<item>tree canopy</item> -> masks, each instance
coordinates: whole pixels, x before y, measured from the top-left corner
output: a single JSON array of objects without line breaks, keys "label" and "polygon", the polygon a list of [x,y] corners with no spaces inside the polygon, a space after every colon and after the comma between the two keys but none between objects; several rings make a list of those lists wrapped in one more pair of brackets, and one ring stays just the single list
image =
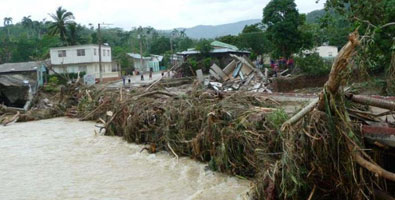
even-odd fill
[{"label": "tree canopy", "polygon": [[264,9],[263,14],[263,24],[267,25],[267,37],[273,44],[272,48],[273,48],[272,52],[275,57],[281,56],[285,57],[289,57],[293,53],[297,52],[301,47],[308,48],[312,46],[312,44],[305,45],[306,40],[307,36],[300,30],[300,26],[304,24],[305,20],[305,16],[298,13],[294,0],[271,0],[268,4]]}]

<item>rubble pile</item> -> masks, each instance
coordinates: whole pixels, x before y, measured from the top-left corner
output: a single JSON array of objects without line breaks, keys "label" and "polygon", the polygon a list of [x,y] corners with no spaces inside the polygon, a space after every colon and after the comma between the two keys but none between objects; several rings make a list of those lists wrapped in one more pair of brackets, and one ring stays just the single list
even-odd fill
[{"label": "rubble pile", "polygon": [[209,71],[210,75],[210,80],[204,80],[201,74],[199,78],[200,72],[197,71],[199,81],[204,82],[205,85],[208,86],[217,91],[235,91],[239,90],[255,92],[260,92],[273,93],[269,88],[269,79],[267,71],[266,71],[265,75],[259,70],[255,68],[255,66],[245,58],[234,55],[230,55],[235,59],[226,66],[223,70],[215,64],[212,65]]}]

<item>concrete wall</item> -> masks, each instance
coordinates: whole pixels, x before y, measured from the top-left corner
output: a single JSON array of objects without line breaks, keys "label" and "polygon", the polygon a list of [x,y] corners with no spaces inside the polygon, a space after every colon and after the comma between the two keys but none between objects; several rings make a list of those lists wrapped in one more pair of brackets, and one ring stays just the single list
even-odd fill
[{"label": "concrete wall", "polygon": [[[82,45],[78,46],[63,47],[55,48],[51,48],[50,51],[51,64],[54,65],[58,65],[65,64],[63,65],[71,64],[88,63],[99,62],[98,45]],[[102,46],[102,62],[112,62],[111,51],[111,47],[106,46]],[[85,51],[85,55],[83,56],[78,56],[77,54],[77,50],[79,49],[84,49]],[[59,57],[59,51],[63,50],[67,51],[66,52],[66,56],[64,57]]]},{"label": "concrete wall", "polygon": [[328,76],[312,76],[301,75],[290,78],[281,77],[279,78],[275,78],[272,83],[273,91],[274,92],[291,92],[296,89],[319,87],[325,86],[324,85],[327,80],[328,80]]},{"label": "concrete wall", "polygon": [[[54,71],[57,73],[73,73],[84,72],[87,74],[91,74],[95,75],[95,78],[100,78],[100,72],[99,63],[89,63],[87,64],[72,64],[60,66],[53,66]],[[103,78],[119,78],[119,69],[116,63],[102,63],[102,70]],[[51,70],[49,74],[54,74]]]}]

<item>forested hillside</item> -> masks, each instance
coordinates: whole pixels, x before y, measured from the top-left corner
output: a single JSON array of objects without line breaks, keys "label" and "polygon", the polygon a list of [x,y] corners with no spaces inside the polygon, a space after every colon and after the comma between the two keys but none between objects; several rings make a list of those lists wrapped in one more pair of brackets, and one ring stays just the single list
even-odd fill
[{"label": "forested hillside", "polygon": [[[60,8],[50,15],[50,20],[36,21],[29,16],[24,17],[22,21],[14,22],[11,17],[4,18],[3,22],[4,26],[0,28],[0,63],[15,62],[20,62],[37,60],[41,60],[49,58],[49,48],[68,45],[98,43],[98,38],[97,25],[83,26],[78,23],[78,16],[74,16],[72,12]],[[125,52],[140,52],[138,35],[141,35],[142,48],[144,54],[161,54],[170,53],[171,49],[170,44],[173,43],[173,52],[185,50],[193,46],[196,42],[186,36],[184,31],[174,30],[170,33],[159,32],[151,27],[141,27],[128,31],[118,28],[102,26],[101,31],[101,35],[103,43],[107,43],[112,47],[113,58],[125,66],[128,66]]]}]

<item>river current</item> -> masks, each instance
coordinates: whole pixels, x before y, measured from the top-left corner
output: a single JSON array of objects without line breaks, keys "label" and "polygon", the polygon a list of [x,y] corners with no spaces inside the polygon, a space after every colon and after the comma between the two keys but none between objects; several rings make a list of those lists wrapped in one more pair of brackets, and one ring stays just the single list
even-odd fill
[{"label": "river current", "polygon": [[4,127],[0,127],[0,200],[52,200],[57,199],[62,200],[67,199],[108,200],[151,199],[192,200],[199,199],[216,200],[247,199],[246,194],[250,188],[250,181],[244,180],[211,171],[204,169],[206,165],[187,158],[177,159],[165,152],[150,155],[146,152],[140,152],[143,146],[128,143],[117,137],[108,137],[95,134],[95,124],[91,122],[81,122],[74,119],[60,118],[46,120],[14,124]]}]

